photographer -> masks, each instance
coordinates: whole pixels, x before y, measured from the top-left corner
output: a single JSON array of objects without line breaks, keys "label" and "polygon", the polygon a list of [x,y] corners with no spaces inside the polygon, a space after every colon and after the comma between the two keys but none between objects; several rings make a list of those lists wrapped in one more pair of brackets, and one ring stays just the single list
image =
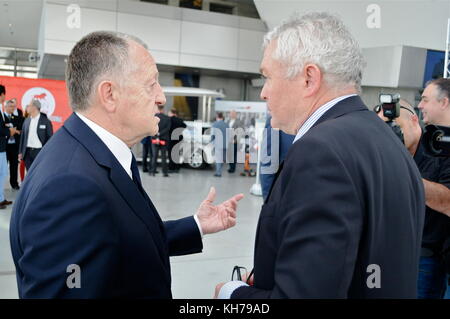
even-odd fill
[{"label": "photographer", "polygon": [[[443,255],[444,245],[445,241],[450,237],[450,218],[442,213],[448,213],[446,206],[450,198],[450,158],[434,157],[426,153],[422,139],[422,131],[419,120],[412,106],[404,100],[400,100],[400,115],[394,120],[401,129],[405,146],[413,157],[421,173],[424,182],[426,202],[426,209],[420,262],[419,267],[418,290],[418,298],[443,298],[447,287],[447,273]],[[375,110],[384,121],[388,120],[383,114],[383,109],[380,107]]]}]

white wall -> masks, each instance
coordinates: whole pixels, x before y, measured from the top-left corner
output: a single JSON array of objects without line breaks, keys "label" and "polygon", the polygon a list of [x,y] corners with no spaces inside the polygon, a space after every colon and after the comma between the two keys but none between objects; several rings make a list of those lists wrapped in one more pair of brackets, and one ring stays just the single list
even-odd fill
[{"label": "white wall", "polygon": [[261,20],[182,8],[127,0],[113,1],[79,1],[81,8],[81,23],[80,28],[72,28],[68,26],[67,21],[71,14],[67,12],[67,6],[71,1],[54,0],[44,3],[44,12],[41,29],[44,34],[40,50],[45,54],[68,55],[75,43],[88,33],[98,30],[112,30],[132,34],[142,39],[149,47],[150,51],[158,64],[254,73],[258,73],[259,63],[262,56],[261,45],[266,28]]},{"label": "white wall", "polygon": [[[288,1],[272,0],[254,0],[262,21],[266,21],[270,29],[277,25],[296,11],[303,13],[310,11],[325,11],[339,15],[363,48],[372,47],[398,45],[403,45],[440,50],[445,50],[445,43],[447,27],[447,21],[450,16],[450,1],[446,0],[320,0],[292,0]],[[373,15],[373,11],[367,12],[368,7],[373,4],[379,5],[380,28],[368,28],[367,20]]]}]

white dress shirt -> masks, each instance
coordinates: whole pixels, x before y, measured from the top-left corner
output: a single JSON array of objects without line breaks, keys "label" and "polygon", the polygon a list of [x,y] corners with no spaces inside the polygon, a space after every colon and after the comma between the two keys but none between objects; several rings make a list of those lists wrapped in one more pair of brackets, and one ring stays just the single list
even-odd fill
[{"label": "white dress shirt", "polygon": [[120,139],[102,127],[77,112],[76,115],[87,125],[88,125],[107,147],[118,161],[128,175],[132,178],[131,166],[132,158],[132,154],[130,148]]},{"label": "white dress shirt", "polygon": [[30,125],[29,127],[27,143],[27,147],[32,148],[42,148],[42,144],[40,140],[39,139],[37,132],[38,128],[38,123],[40,118],[40,114],[38,114],[35,118],[31,117]]},{"label": "white dress shirt", "polygon": [[[132,154],[130,149],[123,141],[100,126],[79,113],[75,114],[87,125],[88,125],[107,147],[118,161],[130,177],[132,179],[131,165],[132,159]],[[202,238],[203,234],[200,223],[196,215],[194,215],[194,219],[196,222]]]}]

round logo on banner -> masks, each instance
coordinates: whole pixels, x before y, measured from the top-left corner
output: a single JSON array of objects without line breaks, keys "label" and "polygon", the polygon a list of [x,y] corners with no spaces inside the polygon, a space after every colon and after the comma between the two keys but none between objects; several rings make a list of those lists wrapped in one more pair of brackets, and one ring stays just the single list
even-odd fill
[{"label": "round logo on banner", "polygon": [[26,110],[27,105],[28,106],[32,99],[36,99],[40,101],[41,105],[41,112],[47,114],[48,118],[52,115],[55,109],[55,101],[54,97],[51,92],[44,88],[40,87],[35,87],[26,91],[22,98],[21,104],[23,110]]}]

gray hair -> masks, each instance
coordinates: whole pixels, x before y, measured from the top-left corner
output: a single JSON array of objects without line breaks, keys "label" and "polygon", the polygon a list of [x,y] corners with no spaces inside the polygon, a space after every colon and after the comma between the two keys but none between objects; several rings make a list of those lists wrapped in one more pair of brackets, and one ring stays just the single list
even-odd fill
[{"label": "gray hair", "polygon": [[354,85],[359,92],[361,88],[362,71],[365,66],[364,58],[357,42],[350,33],[339,18],[330,14],[321,12],[304,14],[302,17],[297,14],[292,17],[265,35],[264,42],[264,49],[268,46],[271,41],[276,40],[277,47],[275,49],[273,58],[287,65],[287,78],[294,78],[306,63],[312,63],[318,66],[324,74],[324,79],[330,84],[337,87],[343,86]]},{"label": "gray hair", "polygon": [[83,111],[89,108],[92,93],[98,83],[106,78],[112,76],[120,82],[121,82],[125,74],[131,71],[131,67],[132,61],[128,58],[129,52],[129,41],[133,41],[147,48],[147,46],[139,39],[133,36],[117,32],[101,31],[88,34],[84,37],[75,45],[70,54],[67,61],[66,74],[66,82],[69,94],[70,104],[73,111]]},{"label": "gray hair", "polygon": [[40,111],[41,109],[41,104],[39,100],[37,99],[32,99],[30,103],[30,104],[34,106]]}]

